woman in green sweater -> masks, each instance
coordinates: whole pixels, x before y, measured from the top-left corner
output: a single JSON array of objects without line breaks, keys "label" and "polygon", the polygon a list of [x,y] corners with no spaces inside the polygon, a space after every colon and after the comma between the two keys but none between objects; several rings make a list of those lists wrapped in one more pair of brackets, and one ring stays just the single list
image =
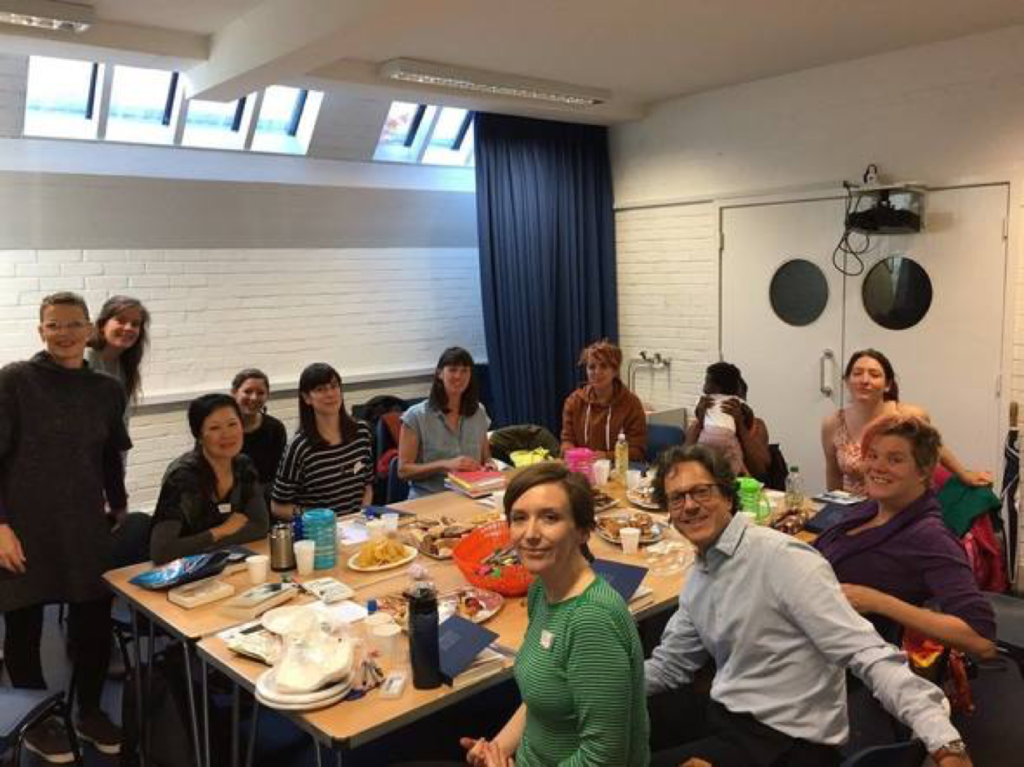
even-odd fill
[{"label": "woman in green sweater", "polygon": [[636,767],[649,764],[648,729],[642,651],[635,623],[623,599],[588,565],[591,558],[586,542],[595,526],[593,498],[586,480],[557,463],[543,463],[526,468],[509,483],[504,502],[514,544],[525,567],[536,577],[528,596],[529,625],[515,664],[515,676],[524,702],[493,740],[462,738],[469,764],[479,767],[506,767],[514,762],[517,767],[556,765],[563,767]]}]

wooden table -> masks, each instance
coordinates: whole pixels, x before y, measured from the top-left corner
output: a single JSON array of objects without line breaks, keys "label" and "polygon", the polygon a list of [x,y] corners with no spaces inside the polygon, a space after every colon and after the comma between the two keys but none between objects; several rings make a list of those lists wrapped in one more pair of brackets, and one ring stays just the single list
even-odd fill
[{"label": "wooden table", "polygon": [[[511,659],[505,669],[457,690],[446,686],[431,690],[416,690],[409,681],[403,695],[396,699],[382,699],[376,689],[357,701],[345,701],[321,710],[286,715],[317,741],[333,749],[340,764],[341,752],[375,739],[507,679],[511,674]],[[342,564],[359,548],[354,545],[340,553],[338,566],[332,571],[317,571],[315,577],[333,576],[356,590],[355,600],[361,601],[402,590],[408,583],[407,566],[388,572],[369,574],[353,572]],[[198,654],[202,660],[216,668],[250,692],[254,691],[256,679],[266,670],[265,666],[232,653],[220,637],[208,636],[198,642]],[[466,521],[487,511],[487,507],[455,493],[448,492],[396,506],[426,517]],[[498,634],[501,646],[513,651],[519,648],[526,631],[527,615],[525,597],[507,598],[503,609],[485,625]],[[678,598],[684,573],[660,577],[649,572],[643,583],[653,590],[652,599],[635,613],[639,619],[671,607]],[[422,555],[415,560],[427,566],[441,592],[465,584],[465,580],[453,562],[433,560]],[[214,616],[216,605],[185,612],[170,605],[171,611],[194,613],[188,616],[174,616],[179,625],[216,631],[221,623]],[[639,555],[625,556],[620,548],[594,535],[589,542],[595,557],[644,565],[643,549]],[[669,540],[683,540],[676,531],[667,526]],[[622,497],[613,487],[610,494]]]}]

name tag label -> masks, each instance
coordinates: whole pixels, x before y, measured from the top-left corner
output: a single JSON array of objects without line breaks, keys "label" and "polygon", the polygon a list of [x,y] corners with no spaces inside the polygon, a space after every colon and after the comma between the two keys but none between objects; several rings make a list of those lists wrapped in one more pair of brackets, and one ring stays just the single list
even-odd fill
[{"label": "name tag label", "polygon": [[554,641],[554,636],[549,630],[542,630],[539,642],[541,647],[546,650],[551,649]]},{"label": "name tag label", "polygon": [[221,515],[224,516],[231,515],[232,511],[231,505],[229,501],[228,503],[222,503],[218,504],[218,509]]}]

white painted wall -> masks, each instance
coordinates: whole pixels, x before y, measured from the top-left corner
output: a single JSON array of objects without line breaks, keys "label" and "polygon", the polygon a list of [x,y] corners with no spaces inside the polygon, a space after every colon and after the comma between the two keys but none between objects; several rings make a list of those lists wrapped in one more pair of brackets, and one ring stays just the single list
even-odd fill
[{"label": "white painted wall", "polygon": [[[724,201],[802,195],[815,190],[837,190],[842,179],[858,180],[868,163],[877,163],[888,177],[937,185],[986,181],[1010,181],[1011,203],[1007,305],[1014,308],[1005,325],[1004,384],[1018,400],[1024,396],[1024,307],[1016,298],[1024,287],[1020,238],[1021,185],[1024,162],[1024,26],[866,58],[666,102],[654,108],[646,119],[611,129],[612,160],[618,231],[622,338],[628,354],[643,348],[689,355],[680,367],[673,363],[671,391],[661,381],[638,380],[638,394],[658,405],[693,404],[703,367],[718,356],[718,208]],[[693,240],[690,225],[700,221],[702,235]],[[676,286],[680,268],[689,274]],[[681,334],[691,335],[684,347]]]}]

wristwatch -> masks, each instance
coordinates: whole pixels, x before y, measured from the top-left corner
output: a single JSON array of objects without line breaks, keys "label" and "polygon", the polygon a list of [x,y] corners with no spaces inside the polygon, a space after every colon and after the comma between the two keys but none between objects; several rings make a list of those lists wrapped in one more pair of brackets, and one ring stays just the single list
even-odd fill
[{"label": "wristwatch", "polygon": [[947,756],[967,756],[967,749],[963,740],[955,740],[945,744],[941,747],[932,755],[934,760],[938,760]]}]

